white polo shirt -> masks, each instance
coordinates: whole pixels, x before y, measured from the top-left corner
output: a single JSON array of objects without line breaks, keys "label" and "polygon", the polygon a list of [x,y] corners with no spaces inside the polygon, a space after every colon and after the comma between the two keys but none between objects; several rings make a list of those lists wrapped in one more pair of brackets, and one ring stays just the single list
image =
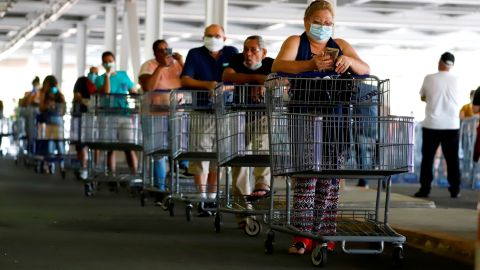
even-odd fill
[{"label": "white polo shirt", "polygon": [[445,71],[441,71],[434,74],[430,74],[425,77],[422,87],[420,91],[420,96],[425,96],[426,99],[425,118],[423,122],[423,127],[427,128],[440,130],[441,129],[460,129],[460,124],[459,113],[461,106],[461,92],[459,91],[458,78],[449,72]]}]

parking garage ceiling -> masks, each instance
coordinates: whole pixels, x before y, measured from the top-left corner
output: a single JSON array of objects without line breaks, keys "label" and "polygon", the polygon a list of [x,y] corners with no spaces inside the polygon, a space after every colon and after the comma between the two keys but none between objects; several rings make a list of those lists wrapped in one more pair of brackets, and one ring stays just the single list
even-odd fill
[{"label": "parking garage ceiling", "polygon": [[[359,48],[372,48],[382,45],[403,48],[413,48],[426,49],[444,44],[448,49],[467,50],[478,48],[480,37],[480,0],[337,0],[336,35],[346,39]],[[24,31],[33,25],[43,23],[37,19],[42,18],[46,20],[9,58],[26,58],[33,54],[40,56],[48,50],[51,41],[64,40],[66,54],[75,54],[76,35],[76,25],[81,22],[86,24],[88,31],[88,57],[98,56],[104,43],[105,4],[117,4],[118,14],[118,39],[121,35],[124,0],[113,1],[101,0],[71,0],[71,5],[64,7],[59,5],[60,0],[0,0],[0,53]],[[303,13],[308,0],[229,0],[227,14],[227,36],[238,48],[246,36],[253,34],[261,34],[266,40],[269,47],[278,48],[286,37],[303,31]],[[205,0],[165,0],[164,19],[164,36],[177,50],[185,50],[200,45],[205,20]],[[145,0],[137,0],[141,45],[143,40],[145,28]],[[59,16],[47,17],[60,9]]]}]

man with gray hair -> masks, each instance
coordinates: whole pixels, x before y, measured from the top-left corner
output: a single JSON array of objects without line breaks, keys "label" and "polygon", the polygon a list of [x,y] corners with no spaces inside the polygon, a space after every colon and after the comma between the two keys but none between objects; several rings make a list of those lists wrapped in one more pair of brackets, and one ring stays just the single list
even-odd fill
[{"label": "man with gray hair", "polygon": [[439,72],[432,74],[426,76],[420,91],[421,100],[426,102],[425,114],[425,118],[422,125],[422,159],[420,175],[420,190],[413,195],[416,197],[428,197],[431,187],[431,183],[433,179],[432,166],[436,150],[441,145],[442,149],[447,165],[447,178],[450,186],[448,189],[452,198],[458,198],[460,191],[460,176],[458,151],[459,149],[459,136],[460,120],[458,115],[461,105],[461,100],[462,94],[459,90],[458,82],[458,78],[449,72],[454,65],[455,59],[453,54],[446,52],[440,56],[438,64]]},{"label": "man with gray hair", "polygon": [[[274,59],[266,56],[267,52],[263,38],[257,35],[250,36],[244,41],[243,52],[235,55],[231,58],[229,67],[225,68],[222,78],[223,82],[228,82],[240,85],[249,84],[239,88],[247,90],[241,91],[235,90],[235,99],[240,99],[247,103],[247,106],[252,106],[253,104],[260,103],[264,95],[264,89],[263,85],[267,75],[271,73],[271,69]],[[248,179],[248,171],[247,167],[232,167],[233,194],[239,196],[245,196],[246,199],[251,201],[269,196],[271,192],[270,189],[270,167],[255,167],[253,173],[255,180],[255,185],[253,191],[251,190],[250,183]],[[246,115],[247,124],[245,130],[247,150],[256,153],[268,151],[268,139],[267,120],[264,114],[257,111],[249,111]],[[237,216],[237,221],[240,228],[244,228],[246,224],[245,217]]]}]

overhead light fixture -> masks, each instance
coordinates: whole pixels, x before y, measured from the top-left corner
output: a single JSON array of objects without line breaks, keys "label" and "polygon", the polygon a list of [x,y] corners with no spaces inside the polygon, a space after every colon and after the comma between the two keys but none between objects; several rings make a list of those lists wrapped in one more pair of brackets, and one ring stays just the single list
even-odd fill
[{"label": "overhead light fixture", "polygon": [[56,20],[67,10],[72,6],[80,0],[62,0],[52,5],[50,9],[42,13],[35,18],[31,20],[29,24],[18,32],[2,49],[0,53],[0,61],[6,58],[22,46],[25,42],[33,37],[50,23]]},{"label": "overhead light fixture", "polygon": [[282,28],[283,28],[287,25],[284,23],[277,23],[272,25],[271,25],[265,28],[267,30],[276,30]]}]

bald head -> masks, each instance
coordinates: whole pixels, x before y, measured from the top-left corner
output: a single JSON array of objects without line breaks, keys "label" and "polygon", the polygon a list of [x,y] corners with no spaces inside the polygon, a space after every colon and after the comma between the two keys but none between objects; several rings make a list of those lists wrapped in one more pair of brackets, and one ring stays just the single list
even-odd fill
[{"label": "bald head", "polygon": [[207,33],[214,32],[216,33],[221,32],[223,37],[225,34],[224,27],[218,24],[211,24],[205,28],[204,35],[207,36]]}]

